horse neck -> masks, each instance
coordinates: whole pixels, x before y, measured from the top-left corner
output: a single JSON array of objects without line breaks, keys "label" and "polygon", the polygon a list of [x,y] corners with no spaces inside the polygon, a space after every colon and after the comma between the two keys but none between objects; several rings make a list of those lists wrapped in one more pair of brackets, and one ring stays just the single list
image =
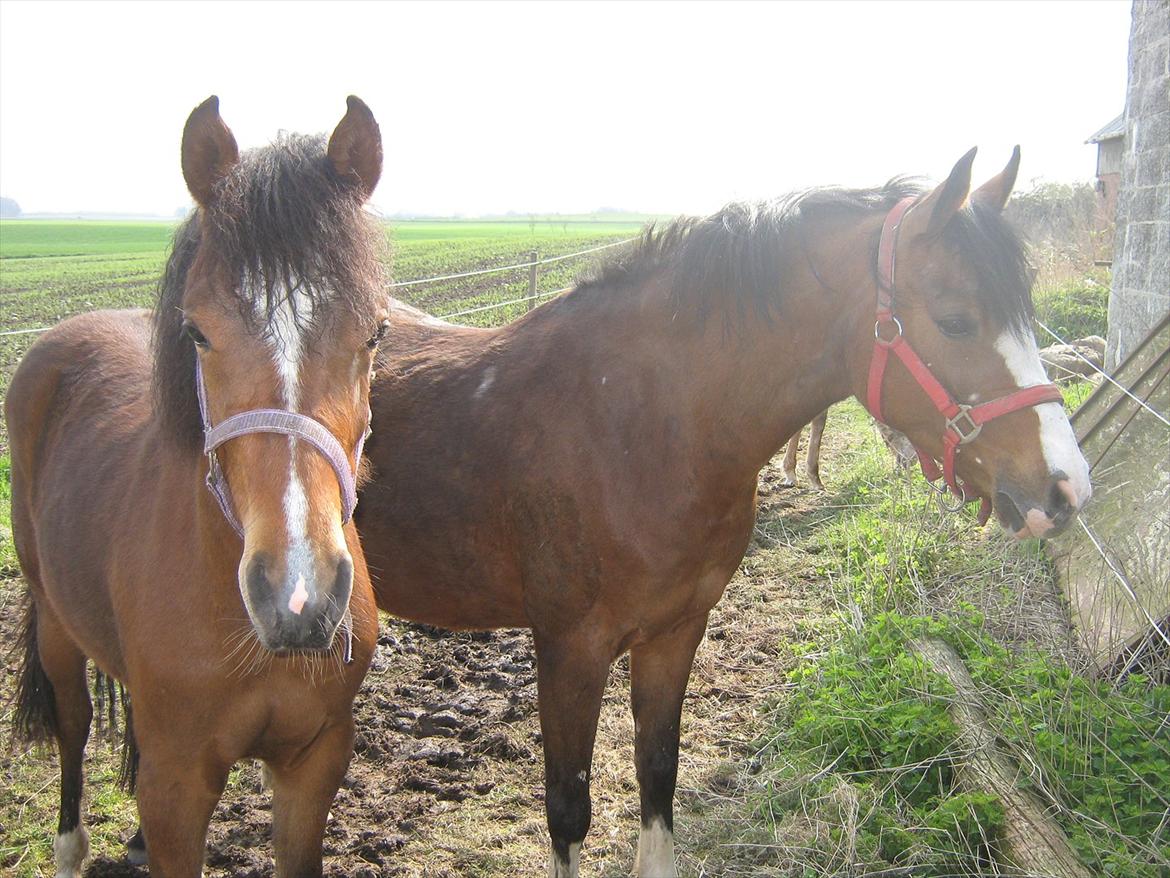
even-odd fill
[{"label": "horse neck", "polygon": [[701,317],[697,302],[681,303],[666,290],[667,278],[654,279],[628,296],[614,295],[617,304],[608,309],[609,328],[590,334],[589,343],[600,347],[599,358],[628,359],[630,347],[654,346],[654,360],[665,360],[665,373],[679,376],[673,391],[675,414],[695,438],[695,450],[707,461],[720,461],[720,477],[734,483],[751,480],[792,435],[830,405],[847,397],[862,387],[872,346],[873,286],[869,240],[881,221],[861,225],[854,216],[851,221],[813,230],[785,255],[784,291],[775,291],[776,301],[769,316],[757,315],[754,302],[714,304],[724,298],[720,290],[705,291],[711,312]]}]

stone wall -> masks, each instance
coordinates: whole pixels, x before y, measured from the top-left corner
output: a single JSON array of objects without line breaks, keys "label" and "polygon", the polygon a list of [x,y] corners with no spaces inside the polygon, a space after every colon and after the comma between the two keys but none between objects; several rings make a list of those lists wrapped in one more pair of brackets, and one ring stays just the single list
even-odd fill
[{"label": "stone wall", "polygon": [[1170,0],[1134,0],[1129,51],[1129,76],[1126,103],[1126,136],[1118,201],[1112,289],[1108,318],[1107,368],[1115,368],[1170,311]]}]

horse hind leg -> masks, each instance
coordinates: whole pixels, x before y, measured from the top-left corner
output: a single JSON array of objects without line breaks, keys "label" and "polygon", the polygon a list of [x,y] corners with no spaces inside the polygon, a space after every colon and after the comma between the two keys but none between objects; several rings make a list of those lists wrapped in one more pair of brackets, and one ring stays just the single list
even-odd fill
[{"label": "horse hind leg", "polygon": [[667,634],[631,649],[631,701],[635,722],[635,756],[641,803],[641,823],[635,871],[638,878],[673,878],[677,875],[674,857],[673,800],[677,778],[678,753],[682,704],[696,649],[706,628],[707,616],[687,620]]},{"label": "horse hind leg", "polygon": [[89,852],[88,834],[81,822],[81,804],[83,781],[83,757],[92,718],[92,707],[86,677],[86,659],[47,607],[39,606],[34,600],[29,603],[25,622],[23,667],[17,699],[16,726],[18,734],[25,739],[56,739],[60,758],[60,802],[58,831],[53,845],[57,878],[80,878],[82,865]]},{"label": "horse hind leg", "polygon": [[793,487],[797,484],[796,467],[797,457],[801,434],[804,428],[797,432],[790,440],[787,446],[783,462],[783,477],[780,484],[785,487]]},{"label": "horse hind leg", "polygon": [[806,454],[806,469],[810,482],[815,489],[823,492],[825,489],[819,474],[819,462],[821,443],[827,420],[827,410],[821,412],[811,423],[809,442]]}]

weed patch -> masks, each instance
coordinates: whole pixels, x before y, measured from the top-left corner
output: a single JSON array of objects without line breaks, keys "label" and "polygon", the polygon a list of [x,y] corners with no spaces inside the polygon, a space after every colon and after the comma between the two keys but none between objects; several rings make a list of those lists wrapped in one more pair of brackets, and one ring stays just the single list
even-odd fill
[{"label": "weed patch", "polygon": [[[970,612],[936,619],[883,613],[843,637],[817,664],[804,666],[792,675],[793,695],[776,713],[774,734],[761,748],[772,773],[765,773],[756,808],[781,836],[794,831],[819,839],[819,863],[830,872],[849,866],[840,855],[847,850],[870,868],[912,868],[914,876],[985,875],[1005,819],[1002,804],[990,793],[965,788],[957,777],[967,755],[948,709],[955,694],[949,683],[909,647],[912,639],[927,636],[946,640],[963,658],[980,692],[980,704],[999,740],[1011,751],[1030,756],[1022,783],[1033,790],[1055,816],[1090,869],[1096,874],[1154,878],[1170,867],[1170,840],[1165,817],[1170,807],[1163,781],[1170,773],[1170,737],[1166,728],[1170,690],[1135,675],[1119,685],[1087,679],[1034,650],[1016,656],[984,632],[982,618]],[[854,821],[842,821],[839,810],[816,805],[844,799],[866,803]],[[809,822],[826,822],[830,828],[810,832]]]}]

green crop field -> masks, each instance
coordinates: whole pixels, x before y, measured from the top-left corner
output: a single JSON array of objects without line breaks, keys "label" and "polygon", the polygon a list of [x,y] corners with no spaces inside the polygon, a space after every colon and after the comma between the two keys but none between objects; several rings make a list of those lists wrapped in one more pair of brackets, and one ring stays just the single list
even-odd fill
[{"label": "green crop field", "polygon": [[[49,326],[72,315],[97,309],[150,306],[175,227],[166,222],[125,222],[8,220],[0,222],[0,332]],[[503,222],[443,221],[407,221],[386,226],[392,278],[399,282],[527,262],[534,251],[542,258],[566,254],[635,236],[641,227],[635,222],[593,222],[566,218],[507,221]],[[528,293],[528,270],[516,270],[406,287],[393,292],[399,298],[439,316],[523,297]],[[537,289],[543,294],[566,286],[596,258],[592,254],[540,267]],[[12,371],[37,335],[0,335],[0,396],[6,389]],[[483,325],[503,323],[520,315],[527,306],[520,304],[467,316],[462,322]],[[0,431],[0,452],[7,446]]]}]

